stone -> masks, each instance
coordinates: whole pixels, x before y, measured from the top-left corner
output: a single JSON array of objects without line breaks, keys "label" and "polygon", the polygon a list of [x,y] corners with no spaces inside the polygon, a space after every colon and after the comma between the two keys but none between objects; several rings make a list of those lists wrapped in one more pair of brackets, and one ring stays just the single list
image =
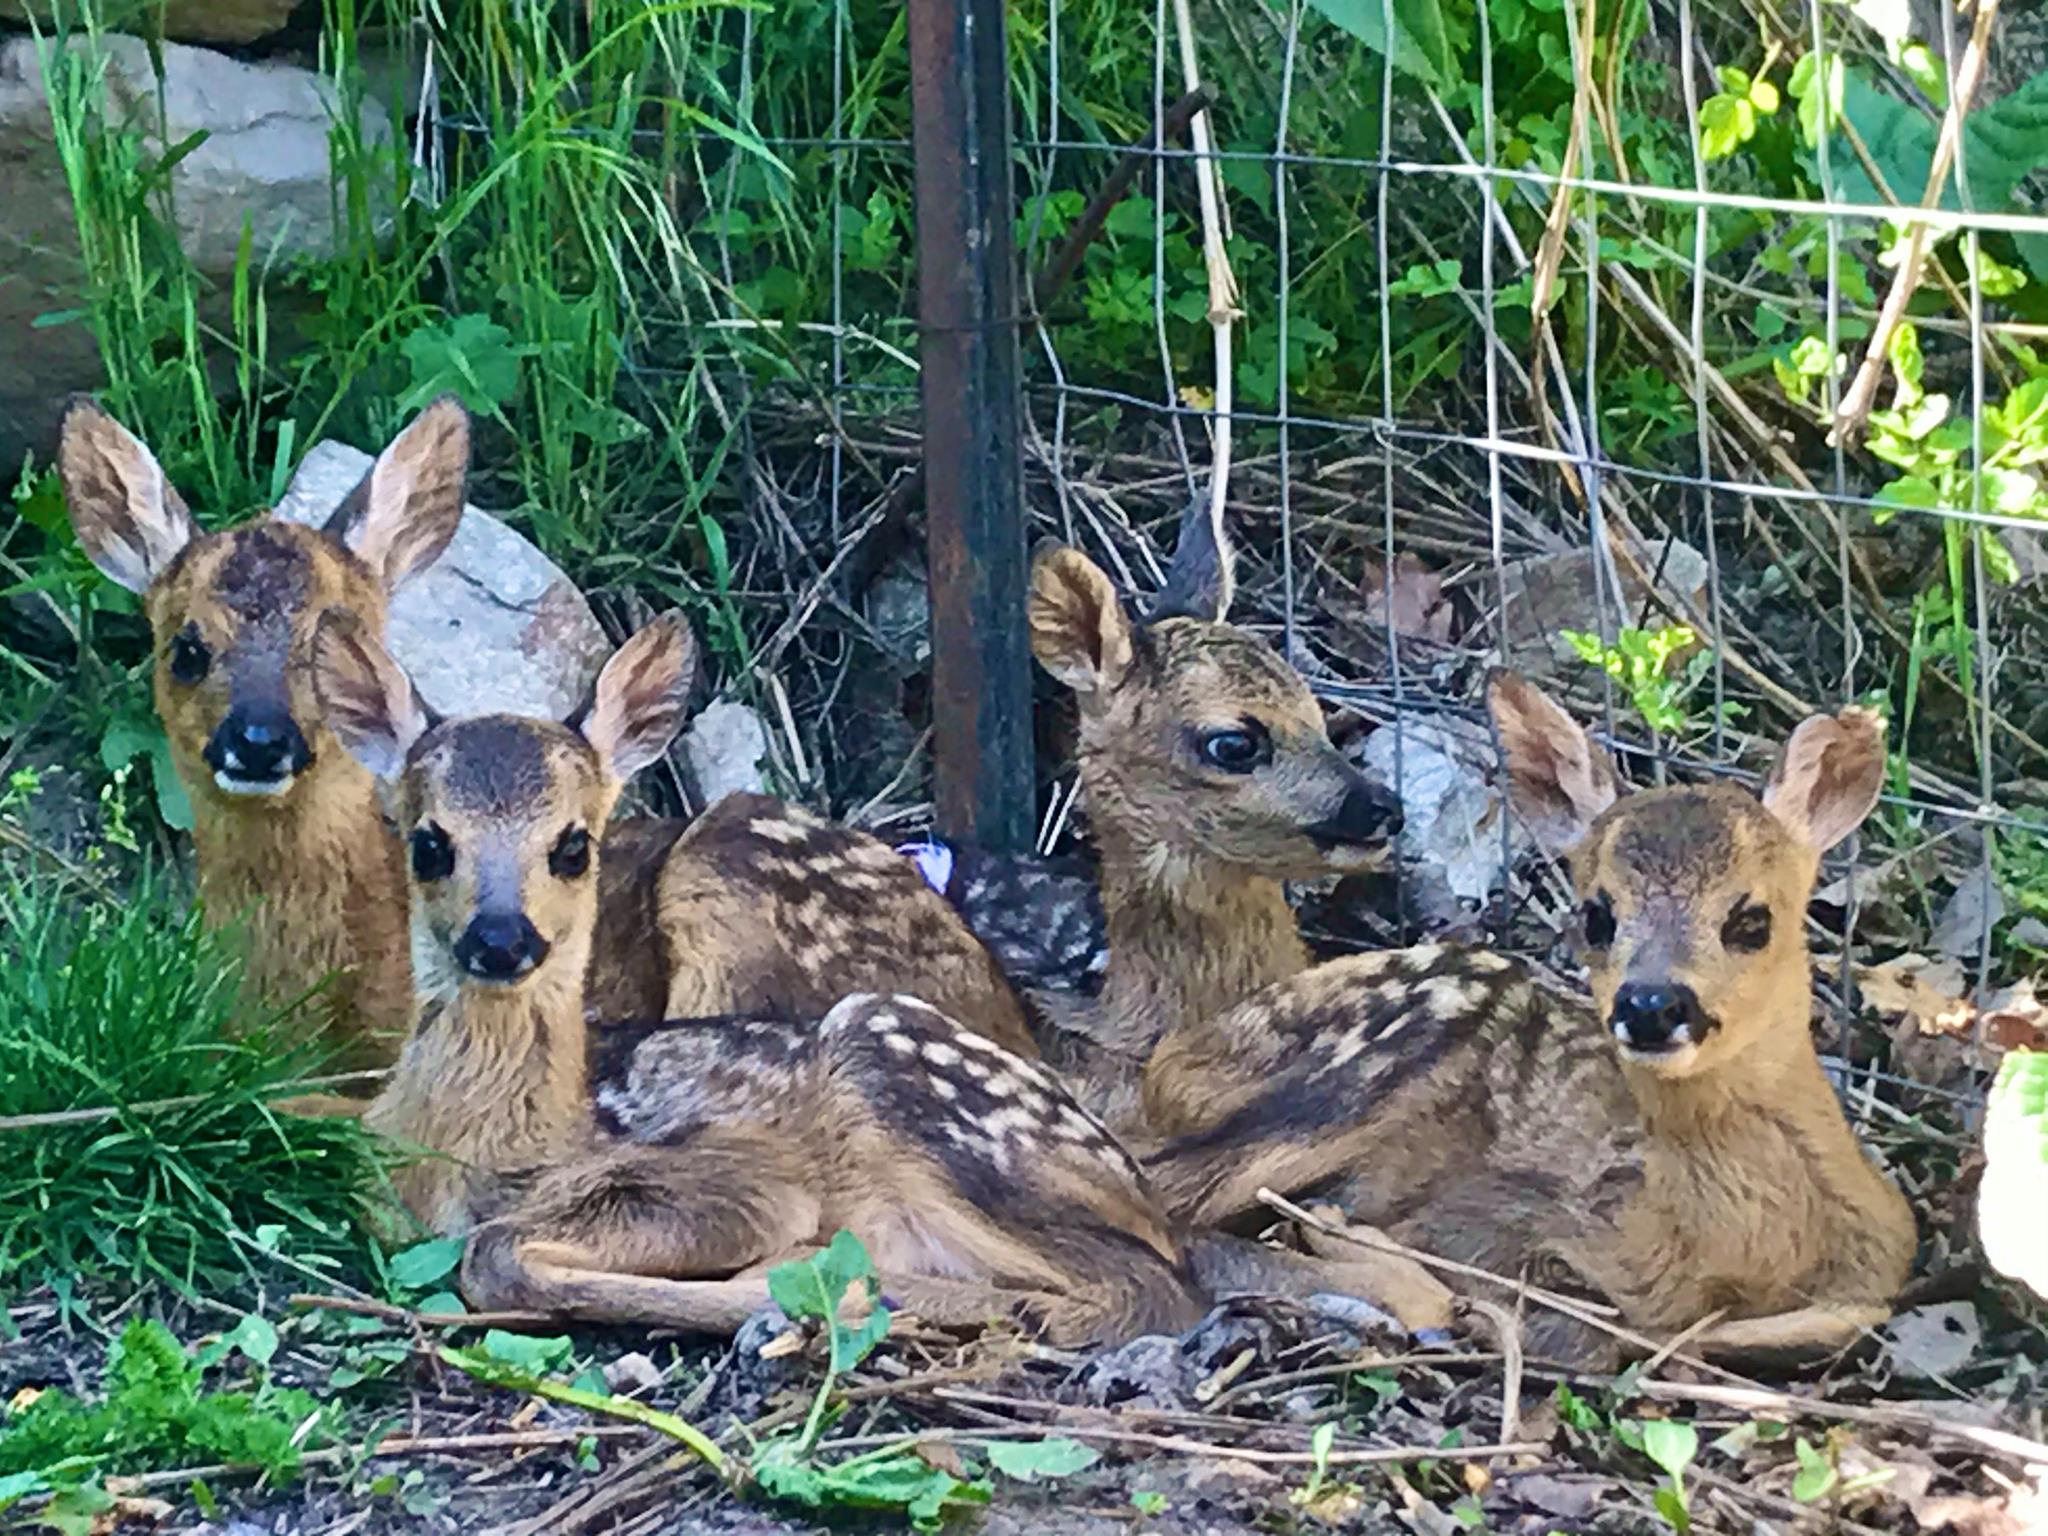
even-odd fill
[{"label": "stone", "polygon": [[[317,71],[279,63],[246,63],[173,41],[162,46],[164,116],[157,120],[157,82],[146,45],[138,38],[110,34],[100,40],[108,118],[143,128],[154,147],[208,135],[173,171],[178,239],[193,266],[217,285],[207,321],[222,325],[246,216],[258,258],[276,272],[300,257],[326,254],[335,244],[328,141],[335,114],[333,89]],[[86,285],[68,185],[58,154],[37,40],[30,36],[0,40],[0,280],[0,472],[9,477],[25,451],[49,461],[65,395],[99,387],[104,379],[94,338],[82,321],[38,328],[38,316],[80,308]],[[389,114],[373,103],[365,112],[364,133],[372,143],[389,140]],[[75,53],[93,46],[81,37],[67,45]]]},{"label": "stone", "polygon": [[[1585,666],[1559,635],[1564,630],[1598,633],[1602,626],[1592,550],[1580,547],[1559,553],[1541,555],[1509,563],[1501,573],[1513,665],[1538,679],[1564,671],[1568,676]],[[1633,546],[1634,559],[1649,573],[1662,593],[1683,598],[1699,612],[1706,612],[1709,569],[1705,555],[1682,540],[1661,540]],[[1617,560],[1621,609],[1608,597],[1608,624],[1637,623],[1653,630],[1671,622],[1647,602],[1645,587],[1624,562]]]},{"label": "stone", "polygon": [[[389,644],[431,708],[444,715],[509,712],[562,720],[584,701],[614,647],[577,586],[527,539],[491,514],[469,505],[443,558],[400,589],[392,601]],[[308,526],[321,524],[368,472],[373,456],[344,444],[325,440],[308,452],[276,514]]]},{"label": "stone", "polygon": [[757,712],[734,700],[716,700],[697,715],[680,739],[687,784],[699,807],[708,808],[731,793],[766,793],[768,788],[761,765],[770,752],[767,727]]},{"label": "stone", "polygon": [[[282,30],[299,7],[299,0],[160,0],[99,0],[100,24],[108,31],[154,32],[160,25],[162,37],[175,42],[236,45],[252,43]],[[44,29],[53,28],[55,7],[47,0],[0,0],[0,18],[24,22],[32,17]]]},{"label": "stone", "polygon": [[[1430,722],[1405,722],[1381,727],[1366,739],[1360,758],[1362,771],[1384,786],[1397,786],[1404,823],[1399,845],[1414,874],[1424,880],[1416,898],[1432,917],[1449,922],[1456,909],[1435,899],[1439,893],[1456,902],[1482,903],[1501,879],[1503,852],[1501,821],[1505,809],[1499,792],[1487,782],[1485,763],[1490,748],[1484,737],[1469,740]],[[1512,855],[1527,847],[1527,837],[1517,824],[1510,829]]]}]

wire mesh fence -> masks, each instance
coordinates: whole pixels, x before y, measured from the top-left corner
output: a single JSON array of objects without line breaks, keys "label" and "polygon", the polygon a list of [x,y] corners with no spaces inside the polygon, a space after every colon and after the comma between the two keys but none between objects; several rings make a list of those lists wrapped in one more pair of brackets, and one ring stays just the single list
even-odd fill
[{"label": "wire mesh fence", "polygon": [[[1213,495],[1242,555],[1238,619],[1275,636],[1377,770],[1410,786],[1405,872],[1370,940],[1503,922],[1530,897],[1556,921],[1562,885],[1518,885],[1519,845],[1484,777],[1493,756],[1478,698],[1490,665],[1527,670],[1586,711],[1641,778],[1758,774],[1799,717],[1860,699],[1889,710],[1895,760],[1881,818],[1823,893],[1837,969],[1874,917],[1887,946],[1948,955],[1985,986],[2043,933],[2027,909],[2047,862],[2036,582],[2048,435],[2047,216],[2039,212],[2038,16],[1976,10],[1525,0],[1276,0],[1247,7],[1042,0],[1008,8],[1028,494],[1035,529],[1085,544],[1133,594],[1156,586],[1180,507]],[[678,32],[677,78],[720,81],[716,113],[635,130],[671,192],[686,273],[673,292],[636,300],[627,373],[645,402],[708,397],[693,448],[729,456],[751,513],[723,590],[764,600],[746,654],[769,687],[792,778],[828,781],[837,809],[889,827],[920,818],[920,675],[929,662],[911,514],[920,496],[908,67],[901,14],[844,0],[789,16],[708,11]],[[1038,807],[1048,848],[1072,836],[1068,778],[1050,775]],[[491,126],[450,111],[442,138]]]}]

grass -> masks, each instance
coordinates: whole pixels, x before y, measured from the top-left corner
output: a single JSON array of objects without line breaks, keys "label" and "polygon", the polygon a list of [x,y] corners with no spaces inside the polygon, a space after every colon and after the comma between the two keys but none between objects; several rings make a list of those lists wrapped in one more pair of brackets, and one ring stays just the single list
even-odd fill
[{"label": "grass", "polygon": [[376,1188],[380,1154],[355,1122],[280,1118],[266,1102],[321,1065],[298,1014],[255,1012],[240,999],[240,968],[231,937],[207,932],[164,877],[145,869],[118,894],[17,873],[0,890],[0,929],[7,933],[0,994],[0,1296],[17,1295],[54,1277],[80,1277],[118,1287],[163,1283],[184,1292],[241,1288],[259,1265],[281,1258],[324,1272],[363,1253],[354,1215],[365,1192]]}]

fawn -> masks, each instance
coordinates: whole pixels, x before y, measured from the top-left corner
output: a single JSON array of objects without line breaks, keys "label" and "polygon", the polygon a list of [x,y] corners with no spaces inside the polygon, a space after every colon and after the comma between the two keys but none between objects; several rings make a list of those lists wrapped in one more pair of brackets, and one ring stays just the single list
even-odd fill
[{"label": "fawn", "polygon": [[755,1014],[817,1019],[849,992],[915,992],[958,1022],[1026,1057],[1038,1056],[1023,1004],[993,956],[948,903],[884,842],[765,796],[734,793],[688,824],[665,820],[627,821],[612,832],[601,878],[601,911],[590,979],[594,1015],[611,1021]]},{"label": "fawn", "polygon": [[477,1307],[534,1307],[582,1318],[728,1332],[768,1301],[766,1269],[849,1228],[866,1243],[893,1299],[935,1322],[969,1325],[1010,1314],[1070,1344],[1193,1323],[1212,1293],[1257,1286],[1380,1288],[1373,1266],[1330,1265],[1221,1238],[1184,1245],[1128,1153],[1046,1071],[912,997],[855,993],[816,1023],[727,1018],[586,1029],[585,970],[598,920],[603,828],[625,779],[659,755],[679,724],[695,656],[687,627],[674,615],[645,627],[606,664],[587,713],[566,725],[504,716],[436,723],[365,625],[340,612],[324,620],[316,643],[315,684],[330,729],[375,777],[408,848],[416,1012],[396,1070],[365,1118],[383,1132],[444,1155],[398,1171],[398,1191],[418,1218],[443,1233],[470,1235],[461,1276]]},{"label": "fawn", "polygon": [[[1169,1204],[1192,1221],[1223,1221],[1254,1206],[1256,1190],[1330,1189],[1352,1217],[1450,1259],[1512,1273],[1529,1262],[1559,1263],[1610,1297],[1633,1328],[1661,1334],[1727,1313],[1693,1340],[1710,1351],[1802,1352],[1841,1346],[1885,1318],[1915,1256],[1916,1225],[1905,1199],[1858,1145],[1810,1040],[1810,975],[1803,921],[1821,855],[1855,829],[1876,801],[1884,769],[1882,719],[1858,708],[1808,719],[1793,732],[1759,799],[1731,785],[1621,792],[1614,767],[1560,707],[1513,673],[1494,678],[1488,704],[1505,751],[1510,800],[1542,842],[1567,856],[1578,894],[1593,1005],[1494,954],[1437,946],[1336,960],[1262,992],[1221,1016],[1169,1034],[1148,1065],[1143,1091],[1156,1126],[1176,1136],[1151,1168]],[[1594,1336],[1546,1316],[1534,1333],[1544,1347],[1595,1356]]]},{"label": "fawn", "polygon": [[1089,1101],[1119,1132],[1138,1136],[1136,1081],[1152,1045],[1170,1028],[1214,1015],[1262,987],[1303,971],[1310,959],[1281,882],[1374,865],[1400,826],[1398,800],[1353,767],[1331,742],[1320,707],[1302,677],[1265,640],[1226,621],[1232,594],[1232,551],[1200,499],[1184,515],[1167,583],[1142,623],[1131,620],[1105,572],[1077,550],[1047,543],[1035,557],[1028,613],[1034,655],[1050,674],[1078,696],[1078,772],[1100,859],[1100,892],[1110,946],[1099,995],[1091,1004],[1044,993],[1033,998],[1073,1036],[1059,1060]]},{"label": "fawn", "polygon": [[469,452],[469,417],[452,396],[432,404],[394,440],[320,531],[265,515],[223,532],[202,533],[147,447],[83,396],[71,404],[62,426],[60,469],[73,526],[86,553],[108,578],[143,597],[155,648],[154,695],[175,766],[192,804],[198,885],[213,921],[249,920],[251,985],[274,1002],[294,998],[339,971],[334,1017],[353,1065],[381,1065],[405,1025],[410,1000],[399,849],[380,818],[371,778],[322,728],[309,677],[312,639],[323,615],[345,611],[381,635],[390,592],[443,553],[461,520]]}]

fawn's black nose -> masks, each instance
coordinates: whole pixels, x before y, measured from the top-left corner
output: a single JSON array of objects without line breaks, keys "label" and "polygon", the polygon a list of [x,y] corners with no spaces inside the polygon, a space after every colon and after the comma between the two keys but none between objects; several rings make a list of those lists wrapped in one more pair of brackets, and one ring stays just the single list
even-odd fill
[{"label": "fawn's black nose", "polygon": [[1403,820],[1399,798],[1390,790],[1360,775],[1355,775],[1336,813],[1309,827],[1310,835],[1324,845],[1372,846],[1390,840],[1402,830]]},{"label": "fawn's black nose", "polygon": [[223,787],[247,786],[257,788],[278,785],[311,765],[312,753],[304,736],[288,712],[275,706],[237,706],[228,713],[207,743],[203,756]]},{"label": "fawn's black nose", "polygon": [[474,917],[454,946],[454,956],[464,970],[477,979],[498,982],[514,980],[535,968],[545,959],[551,947],[522,913],[479,913]]},{"label": "fawn's black nose", "polygon": [[1619,987],[1609,1019],[1611,1030],[1626,1047],[1648,1053],[1672,1050],[1689,1043],[1698,1044],[1711,1029],[1692,988],[1676,982],[1631,983]]}]

